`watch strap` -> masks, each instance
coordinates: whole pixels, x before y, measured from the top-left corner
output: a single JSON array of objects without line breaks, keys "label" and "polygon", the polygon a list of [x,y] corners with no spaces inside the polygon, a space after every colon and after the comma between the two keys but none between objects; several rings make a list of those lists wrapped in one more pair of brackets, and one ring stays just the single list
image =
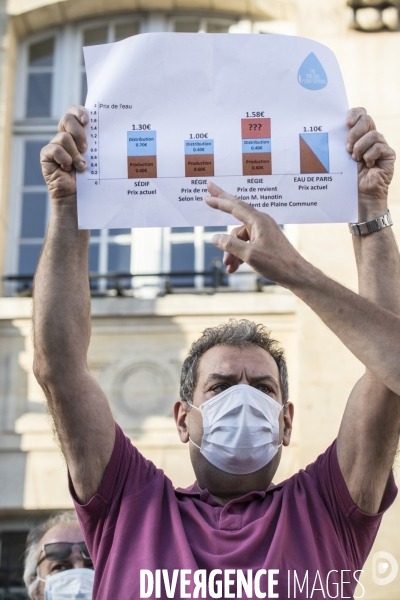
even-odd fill
[{"label": "watch strap", "polygon": [[368,222],[352,223],[349,224],[349,229],[352,234],[356,236],[368,235],[369,234],[380,230],[386,227],[392,226],[393,222],[389,210],[386,214]]}]

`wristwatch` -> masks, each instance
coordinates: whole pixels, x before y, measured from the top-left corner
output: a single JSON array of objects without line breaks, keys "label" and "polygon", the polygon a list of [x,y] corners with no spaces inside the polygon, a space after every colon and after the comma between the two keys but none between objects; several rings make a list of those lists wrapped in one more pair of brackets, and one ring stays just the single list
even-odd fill
[{"label": "wristwatch", "polygon": [[368,222],[352,223],[349,224],[349,229],[352,234],[356,236],[368,235],[369,234],[377,231],[386,227],[392,226],[393,222],[389,210],[386,214]]}]

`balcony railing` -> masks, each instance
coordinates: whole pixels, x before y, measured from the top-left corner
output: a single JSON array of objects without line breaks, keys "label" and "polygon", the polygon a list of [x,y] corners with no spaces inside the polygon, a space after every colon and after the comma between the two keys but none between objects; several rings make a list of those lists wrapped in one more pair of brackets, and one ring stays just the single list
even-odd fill
[{"label": "balcony railing", "polygon": [[[111,296],[134,296],[139,288],[134,285],[134,279],[150,278],[159,279],[158,284],[153,285],[159,289],[158,296],[168,294],[185,292],[192,293],[207,291],[214,293],[218,291],[230,291],[234,292],[249,291],[262,291],[265,286],[275,285],[274,282],[264,279],[249,271],[238,271],[234,276],[255,276],[255,283],[253,289],[237,289],[228,286],[228,275],[220,263],[214,265],[211,270],[203,271],[180,271],[161,273],[138,273],[134,274],[123,272],[93,273],[89,274],[89,281],[92,297]],[[32,295],[33,275],[5,275],[2,280],[13,284],[8,295],[28,297]],[[195,285],[196,278],[201,278],[202,283],[200,287]]]},{"label": "balcony railing", "polygon": [[29,600],[27,592],[25,588],[21,587],[22,588],[12,588],[11,590],[1,589],[0,587],[0,600]]}]

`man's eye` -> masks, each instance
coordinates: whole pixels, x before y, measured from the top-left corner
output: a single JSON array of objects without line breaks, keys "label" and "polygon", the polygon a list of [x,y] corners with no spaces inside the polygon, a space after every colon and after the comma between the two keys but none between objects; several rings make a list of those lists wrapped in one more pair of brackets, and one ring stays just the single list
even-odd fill
[{"label": "man's eye", "polygon": [[50,573],[53,574],[66,570],[66,565],[62,563],[59,563],[52,566]]},{"label": "man's eye", "polygon": [[224,383],[220,383],[222,384],[218,384],[213,387],[212,390],[213,391],[217,394],[221,393],[229,388],[229,385]]},{"label": "man's eye", "polygon": [[275,393],[273,389],[269,386],[265,385],[259,385],[261,386],[257,386],[257,389],[263,393],[267,395],[273,394]]}]

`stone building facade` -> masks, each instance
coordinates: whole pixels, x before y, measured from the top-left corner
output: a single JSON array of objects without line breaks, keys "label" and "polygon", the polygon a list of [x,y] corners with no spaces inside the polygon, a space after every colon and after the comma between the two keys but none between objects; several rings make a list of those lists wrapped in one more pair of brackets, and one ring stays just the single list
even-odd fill
[{"label": "stone building facade", "polygon": [[[0,591],[8,587],[18,593],[18,561],[28,528],[55,510],[71,506],[64,461],[55,442],[41,392],[32,374],[31,308],[30,281],[43,240],[49,210],[47,192],[39,171],[38,151],[56,132],[58,119],[70,104],[82,103],[87,92],[81,46],[118,40],[141,32],[162,31],[277,33],[310,37],[328,45],[336,53],[344,75],[350,106],[365,105],[394,149],[400,150],[400,78],[397,65],[400,48],[396,2],[350,2],[359,11],[347,6],[345,0],[131,0],[1,0],[0,9],[0,270],[4,278],[0,306]],[[286,290],[259,282],[251,272],[221,280],[214,288],[211,274],[188,277],[151,277],[147,274],[175,271],[209,272],[219,257],[211,245],[212,231],[198,227],[186,230],[109,230],[92,232],[90,266],[92,273],[129,272],[135,276],[121,289],[105,277],[93,280],[93,330],[89,356],[90,367],[108,396],[116,419],[143,453],[165,471],[176,486],[186,486],[194,481],[187,448],[179,442],[172,418],[172,402],[177,398],[180,366],[190,343],[208,326],[220,323],[231,317],[252,319],[267,325],[286,348],[289,364],[291,397],[296,409],[293,441],[284,453],[277,479],[286,478],[315,459],[335,438],[349,391],[364,369],[313,314]],[[306,225],[285,227],[286,234],[305,257],[335,279],[355,290],[356,278],[350,235],[345,225]],[[372,581],[372,554],[379,550],[390,552],[400,563],[400,499],[385,517],[362,578],[367,600],[397,600],[400,596],[400,578],[383,588]],[[391,192],[391,209],[396,231],[400,233],[400,177],[397,173]]]}]

